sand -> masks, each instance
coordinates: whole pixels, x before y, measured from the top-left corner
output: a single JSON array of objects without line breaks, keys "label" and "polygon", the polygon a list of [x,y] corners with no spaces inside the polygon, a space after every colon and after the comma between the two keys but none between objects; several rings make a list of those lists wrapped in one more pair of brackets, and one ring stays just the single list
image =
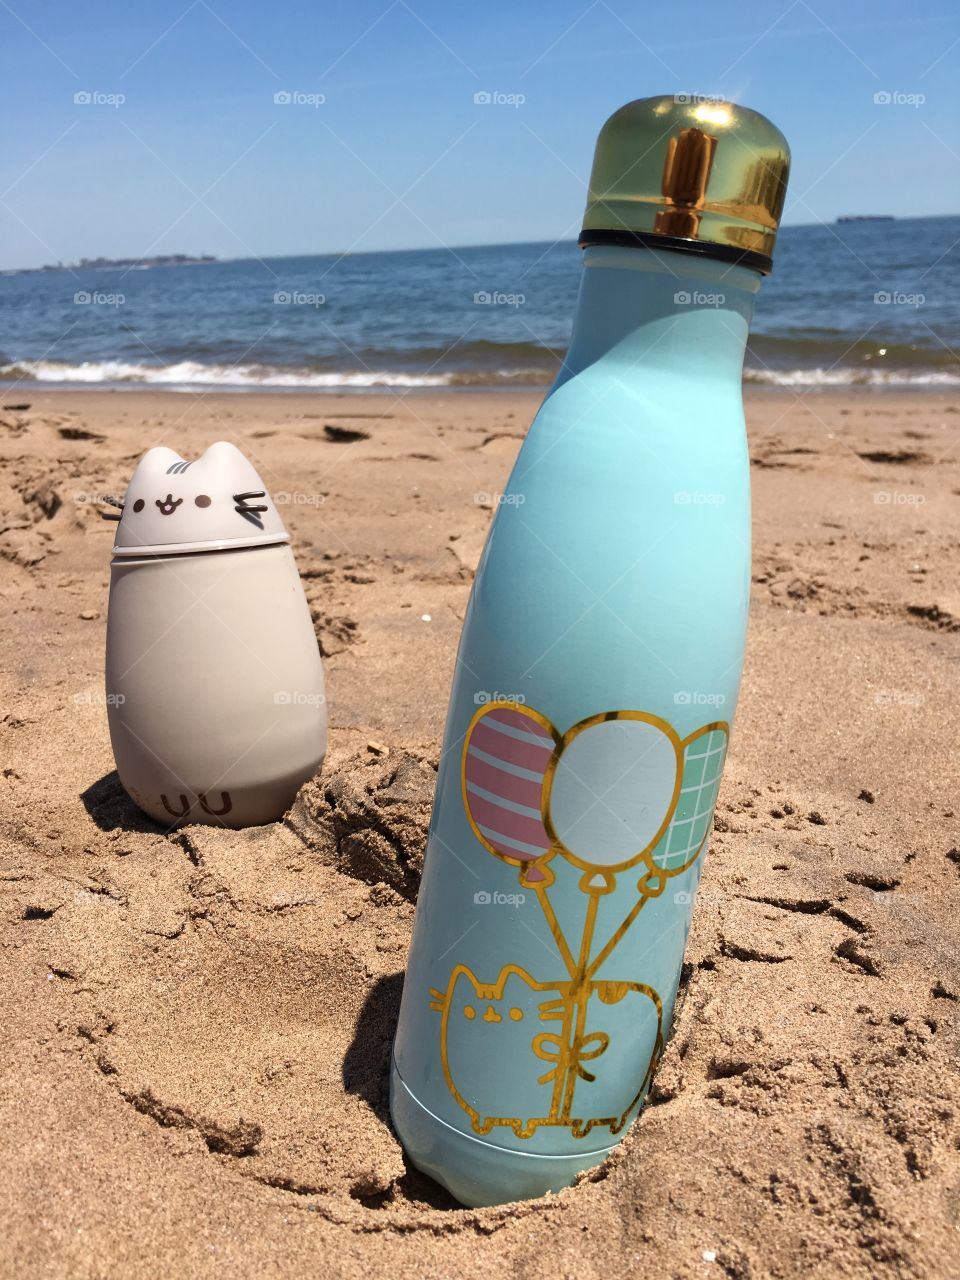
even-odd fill
[{"label": "sand", "polygon": [[[689,948],[675,1028],[647,1110],[613,1159],[573,1189],[538,1202],[470,1212],[407,1167],[387,1120],[387,1070],[454,654],[470,583],[497,490],[503,484],[538,397],[503,393],[352,397],[40,392],[18,388],[0,411],[0,883],[4,921],[0,1083],[0,1273],[14,1277],[363,1276],[678,1277],[957,1276],[960,1125],[956,714],[960,652],[960,398],[938,395],[753,393],[747,398],[754,466],[755,558],[751,634],[743,692]],[[326,661],[333,729],[324,774],[304,787],[285,823],[233,833],[194,826],[165,835],[127,801],[114,774],[101,685],[111,531],[92,499],[123,490],[138,455],[158,441],[192,454],[216,438],[233,439],[254,458],[289,524]]]}]

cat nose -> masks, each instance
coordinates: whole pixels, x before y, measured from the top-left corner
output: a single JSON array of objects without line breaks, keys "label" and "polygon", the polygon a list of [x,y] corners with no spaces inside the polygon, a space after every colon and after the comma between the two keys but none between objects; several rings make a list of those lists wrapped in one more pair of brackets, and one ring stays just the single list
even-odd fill
[{"label": "cat nose", "polygon": [[183,498],[174,500],[171,493],[163,500],[156,500],[155,504],[159,510],[161,514],[167,515],[172,514],[183,501]]}]

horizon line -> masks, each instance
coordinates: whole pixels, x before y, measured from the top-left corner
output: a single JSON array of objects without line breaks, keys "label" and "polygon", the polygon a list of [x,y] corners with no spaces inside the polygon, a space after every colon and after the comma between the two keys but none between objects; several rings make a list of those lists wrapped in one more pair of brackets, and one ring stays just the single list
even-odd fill
[{"label": "horizon line", "polygon": [[[465,244],[420,245],[375,249],[362,249],[252,254],[234,257],[222,257],[206,255],[204,249],[195,253],[182,250],[145,255],[141,258],[125,257],[116,261],[148,262],[153,258],[187,257],[193,261],[184,264],[168,263],[159,265],[205,265],[199,260],[205,256],[209,259],[206,265],[256,261],[279,261],[309,257],[337,258],[432,252],[457,252],[476,249],[550,245],[577,244],[576,238],[495,241]],[[782,224],[778,232],[822,227],[833,227],[841,216],[867,219],[888,218],[897,222],[909,222],[955,218],[960,217],[960,212],[909,216],[874,214],[839,215],[831,222],[820,220],[811,222]],[[80,261],[70,263],[44,264],[36,266],[0,267],[0,275],[8,276],[14,273],[41,273],[52,270],[85,269]],[[86,262],[91,263],[103,258],[111,262],[109,256],[101,253],[94,257],[88,257]]]}]

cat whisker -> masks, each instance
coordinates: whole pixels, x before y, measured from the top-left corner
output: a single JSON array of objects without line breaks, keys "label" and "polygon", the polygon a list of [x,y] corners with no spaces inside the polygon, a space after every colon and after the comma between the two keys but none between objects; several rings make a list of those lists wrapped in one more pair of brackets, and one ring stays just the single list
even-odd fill
[{"label": "cat whisker", "polygon": [[261,530],[264,528],[263,522],[259,512],[268,510],[266,507],[250,507],[237,505],[235,511]]},{"label": "cat whisker", "polygon": [[251,504],[250,499],[266,497],[265,491],[251,491],[233,495],[236,505],[234,510],[259,529],[263,529],[263,522],[259,513],[266,512],[269,507],[265,504]]},{"label": "cat whisker", "polygon": [[122,518],[122,514],[124,507],[123,501],[112,495],[102,495],[100,500],[109,505],[119,509],[119,515],[112,512],[99,512],[102,519],[118,521]]},{"label": "cat whisker", "polygon": [[539,1006],[539,1013],[541,1020],[554,1020],[564,1017],[565,1002],[561,999],[549,999],[551,1000],[542,1001]]}]

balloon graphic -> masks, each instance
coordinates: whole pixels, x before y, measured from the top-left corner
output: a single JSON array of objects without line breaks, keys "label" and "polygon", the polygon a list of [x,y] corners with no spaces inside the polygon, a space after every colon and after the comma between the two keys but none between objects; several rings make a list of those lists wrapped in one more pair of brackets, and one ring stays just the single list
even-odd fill
[{"label": "balloon graphic", "polygon": [[712,817],[721,779],[728,739],[727,725],[720,722],[704,726],[683,741],[682,787],[666,834],[650,854],[651,862],[671,876],[677,875],[693,864],[703,851],[712,827]]},{"label": "balloon graphic", "polygon": [[621,712],[610,715],[594,716],[574,726],[564,736],[549,788],[547,828],[555,835],[564,858],[583,870],[623,871],[639,862],[661,839],[671,819],[678,798],[683,761],[681,743],[671,726],[657,717],[639,712]]},{"label": "balloon graphic", "polygon": [[462,763],[462,790],[467,817],[480,843],[502,861],[526,869],[525,880],[542,880],[541,867],[557,852],[578,869],[615,874],[644,861],[672,877],[696,861],[708,836],[725,756],[729,729],[723,721],[705,725],[682,741],[669,723],[652,714],[632,711],[605,713],[581,721],[561,736],[541,712],[512,703],[493,703],[479,710],[466,735]]},{"label": "balloon graphic", "polygon": [[[556,850],[543,822],[543,797],[547,772],[560,738],[548,721],[536,711],[514,704],[493,703],[476,714],[466,736],[462,762],[462,787],[466,815],[479,842],[492,854],[510,864],[523,867],[538,860],[546,860]],[[545,876],[539,867],[528,870],[527,879],[541,882]]]}]

